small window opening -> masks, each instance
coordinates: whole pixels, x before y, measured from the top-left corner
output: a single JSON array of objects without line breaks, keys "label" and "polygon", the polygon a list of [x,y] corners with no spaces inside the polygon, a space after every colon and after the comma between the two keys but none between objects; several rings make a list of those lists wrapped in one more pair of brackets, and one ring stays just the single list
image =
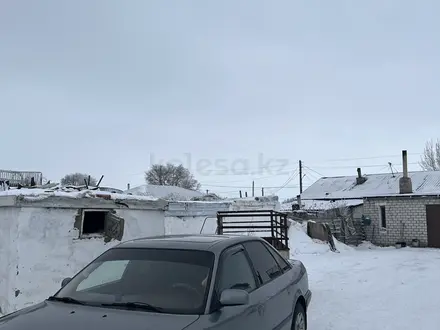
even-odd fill
[{"label": "small window opening", "polygon": [[386,210],[385,206],[380,206],[380,224],[381,228],[387,228],[386,217]]},{"label": "small window opening", "polygon": [[76,214],[74,227],[79,230],[79,238],[103,237],[106,242],[113,240],[122,240],[124,233],[125,220],[120,216],[118,215],[116,211],[111,209],[107,210],[99,210],[93,209],[89,210],[79,209],[77,215]]},{"label": "small window opening", "polygon": [[82,229],[82,234],[87,235],[91,235],[95,234],[104,235],[105,231],[105,225],[108,212],[104,211],[84,211]]}]

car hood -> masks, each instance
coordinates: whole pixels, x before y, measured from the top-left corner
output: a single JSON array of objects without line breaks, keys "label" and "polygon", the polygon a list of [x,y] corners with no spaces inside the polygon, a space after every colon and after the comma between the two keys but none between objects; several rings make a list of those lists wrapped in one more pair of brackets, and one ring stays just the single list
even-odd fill
[{"label": "car hood", "polygon": [[37,305],[30,307],[24,309],[0,318],[0,330],[56,329],[69,330],[76,330],[80,329],[89,330],[95,329],[118,330],[124,329],[137,330],[179,330],[183,329],[198,319],[199,315],[176,315],[146,312],[144,311],[132,311],[110,308],[93,307],[46,301]]}]

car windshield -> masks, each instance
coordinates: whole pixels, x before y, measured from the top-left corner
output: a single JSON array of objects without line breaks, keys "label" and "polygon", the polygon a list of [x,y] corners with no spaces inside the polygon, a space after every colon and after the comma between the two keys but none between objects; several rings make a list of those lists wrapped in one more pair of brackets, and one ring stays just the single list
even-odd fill
[{"label": "car windshield", "polygon": [[73,299],[86,304],[112,306],[116,308],[133,307],[133,302],[138,306],[152,306],[151,311],[160,311],[165,313],[182,314],[203,314],[205,307],[215,257],[213,253],[206,251],[166,249],[148,249],[116,248],[109,250],[80,272],[56,294],[55,299],[61,300],[63,298]]}]

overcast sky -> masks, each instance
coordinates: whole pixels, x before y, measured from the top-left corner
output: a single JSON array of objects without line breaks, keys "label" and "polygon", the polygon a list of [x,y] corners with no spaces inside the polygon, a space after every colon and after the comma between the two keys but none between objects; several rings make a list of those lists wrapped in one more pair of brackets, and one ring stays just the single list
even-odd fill
[{"label": "overcast sky", "polygon": [[[189,167],[204,188],[233,195],[255,179],[257,188],[264,186],[283,197],[296,196],[298,179],[292,174],[301,158],[306,166],[304,184],[308,185],[321,175],[355,175],[357,166],[362,166],[364,173],[386,172],[389,160],[400,170],[400,150],[408,148],[410,168],[415,170],[426,140],[440,137],[440,44],[439,1],[380,0],[358,1],[289,1],[231,0],[227,1],[145,0],[116,1],[2,0],[0,6],[0,106],[1,110],[0,169],[42,171],[46,178],[57,181],[66,173],[79,171],[105,177],[103,184],[123,188],[129,183],[133,186],[143,184],[143,172],[154,162],[177,160]],[[293,178],[284,189],[272,188],[282,186],[289,177]],[[243,168],[251,175],[238,175]]]}]

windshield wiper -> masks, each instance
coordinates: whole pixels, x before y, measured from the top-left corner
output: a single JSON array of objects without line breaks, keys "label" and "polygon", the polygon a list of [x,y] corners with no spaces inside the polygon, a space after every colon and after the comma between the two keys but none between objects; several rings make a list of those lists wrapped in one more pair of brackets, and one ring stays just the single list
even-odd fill
[{"label": "windshield wiper", "polygon": [[101,304],[101,306],[110,307],[120,307],[132,309],[140,309],[142,310],[163,313],[164,311],[162,308],[151,305],[147,303],[139,302],[119,302],[117,303],[107,303]]},{"label": "windshield wiper", "polygon": [[61,297],[51,296],[46,300],[53,301],[57,301],[66,303],[82,305],[86,305],[87,304],[83,302],[70,297]]}]

